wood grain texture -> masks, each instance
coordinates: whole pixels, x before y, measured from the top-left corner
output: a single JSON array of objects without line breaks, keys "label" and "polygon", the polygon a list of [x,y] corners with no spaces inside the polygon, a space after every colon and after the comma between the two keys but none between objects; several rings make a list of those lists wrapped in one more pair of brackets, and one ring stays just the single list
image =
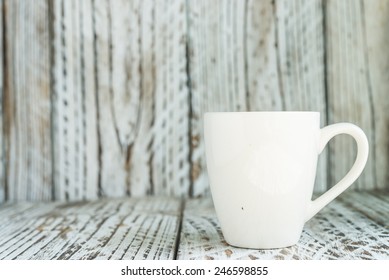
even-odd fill
[{"label": "wood grain texture", "polygon": [[168,194],[176,196],[184,196],[188,194],[190,184],[188,135],[189,98],[186,77],[186,10],[184,1],[118,1],[112,2],[104,0],[88,1],[58,1],[53,3],[54,23],[54,46],[53,50],[54,64],[54,150],[56,199],[65,200],[92,199],[98,197],[142,196],[148,194]]},{"label": "wood grain texture", "polygon": [[98,197],[98,172],[99,174],[97,119],[95,74],[94,69],[93,26],[92,1],[66,1],[59,0],[51,2],[53,26],[53,45],[52,49],[53,57],[53,95],[52,102],[53,152],[55,200],[71,200],[94,199]]},{"label": "wood grain texture", "polygon": [[[4,110],[3,106],[0,106],[0,204],[6,200],[5,169],[5,160],[4,139],[4,116],[3,112]],[[5,63],[0,63],[0,104],[3,104],[4,94],[4,64]],[[3,46],[4,46],[3,42],[4,38],[3,28],[0,28],[0,62],[4,62],[4,51]],[[4,5],[2,0],[0,2],[0,23],[3,23]]]},{"label": "wood grain texture", "polygon": [[[349,203],[341,200],[335,200],[305,225],[303,233],[297,245],[285,248],[270,250],[258,250],[237,248],[231,246],[225,242],[213,206],[211,199],[192,199],[187,202],[184,213],[179,249],[177,255],[178,259],[303,259],[389,259],[389,249],[388,210],[389,206],[388,201],[380,205],[381,209],[372,206],[374,195],[368,196],[363,193],[345,193],[340,197],[345,200],[349,199],[356,202],[350,207]],[[385,217],[381,217],[382,213],[384,207]],[[370,201],[368,207],[366,201]]]},{"label": "wood grain texture", "polygon": [[5,70],[4,113],[5,123],[4,132],[7,168],[7,186],[13,186],[7,189],[7,199],[12,201],[19,200],[50,200],[52,196],[52,168],[50,82],[50,66],[49,51],[50,47],[49,32],[49,13],[47,1],[39,0],[37,1],[4,1],[4,22],[6,31],[4,35],[5,45]]},{"label": "wood grain texture", "polygon": [[155,1],[155,8],[155,63],[156,67],[155,80],[155,105],[153,136],[153,171],[154,193],[181,196],[187,196],[190,188],[190,173],[189,157],[190,153],[189,142],[189,117],[190,110],[187,74],[187,58],[186,54],[187,38],[187,18],[186,1],[182,0],[176,1]]},{"label": "wood grain texture", "polygon": [[246,9],[246,33],[245,40],[247,76],[248,106],[251,110],[298,110],[319,111],[321,115],[322,126],[326,123],[325,88],[324,71],[324,36],[323,31],[324,23],[323,16],[322,1],[280,1],[248,1]]},{"label": "wood grain texture", "polygon": [[[102,195],[119,196],[132,193],[136,197],[147,193],[158,194],[166,194],[180,196],[188,193],[189,185],[189,168],[187,161],[189,151],[188,144],[188,119],[189,109],[185,70],[185,37],[186,27],[184,1],[160,1],[153,4],[149,2],[133,2],[131,7],[127,7],[128,2],[123,1],[121,6],[117,3],[110,5],[103,3],[95,6],[97,74],[98,86],[97,91],[98,97],[101,175],[101,185]],[[123,26],[127,26],[125,34],[119,33]],[[128,37],[127,44],[123,43],[123,37]],[[133,16],[127,15],[128,8]],[[130,181],[134,187],[132,191]]]},{"label": "wood grain texture", "polygon": [[[373,9],[380,9],[382,1],[326,1],[325,9],[326,17],[326,29],[327,75],[329,123],[342,122],[351,122],[361,127],[365,132],[368,138],[371,150],[367,164],[364,171],[352,188],[357,189],[370,189],[378,187],[385,188],[388,182],[380,179],[381,187],[377,183],[377,177],[376,170],[382,170],[387,164],[387,160],[376,161],[381,155],[377,154],[377,120],[379,117],[382,132],[378,132],[381,144],[388,137],[387,130],[388,123],[387,102],[387,91],[387,76],[376,74],[388,61],[388,56],[384,50],[384,45],[376,47],[377,40],[385,40],[386,35],[382,35],[380,28],[376,30],[372,26],[376,20],[385,20],[386,14],[380,14],[379,19]],[[356,153],[356,146],[353,140],[347,136],[338,136],[330,145],[330,175],[332,185],[340,180],[350,169],[355,159]],[[383,148],[379,148],[379,152],[386,152],[388,144],[387,140]],[[381,177],[388,178],[383,173],[379,171]],[[375,46],[375,51],[371,48]],[[377,104],[382,102],[382,106]],[[374,73],[374,82],[372,79]]]},{"label": "wood grain texture", "polygon": [[368,60],[367,64],[370,82],[371,100],[372,107],[374,111],[374,138],[370,145],[371,151],[371,161],[375,160],[374,164],[376,180],[374,185],[378,188],[383,189],[387,187],[389,179],[389,86],[389,52],[386,50],[389,43],[389,34],[387,31],[389,27],[389,2],[384,0],[368,1],[364,0],[363,4],[363,8],[365,28],[365,54]]},{"label": "wood grain texture", "polygon": [[[384,0],[331,1],[317,0],[214,1],[94,0],[42,0],[32,3],[26,0],[0,0],[0,31],[0,133],[0,200],[50,200],[71,201],[109,197],[164,195],[187,197],[209,196],[209,184],[206,169],[203,132],[203,112],[213,111],[313,110],[321,112],[321,125],[344,121],[355,123],[367,133],[370,145],[370,156],[365,170],[352,188],[357,189],[387,188],[389,163],[389,55],[387,48],[389,41],[389,4]],[[338,136],[319,158],[315,191],[322,192],[333,185],[347,173],[355,158],[356,148],[351,137]]]},{"label": "wood grain texture", "polygon": [[[274,250],[255,250],[232,247],[225,242],[210,198],[192,199],[187,200],[183,208],[180,200],[176,198],[162,197],[106,199],[90,202],[16,203],[5,203],[0,208],[0,259],[157,259],[198,259],[381,259],[389,259],[389,195],[387,191],[358,193],[351,191],[342,195],[306,224],[298,245]],[[182,227],[179,225],[182,218]]]},{"label": "wood grain texture", "polygon": [[103,199],[95,202],[61,203],[50,203],[38,204],[24,203],[13,205],[6,204],[0,208],[0,234],[2,238],[0,242],[0,259],[138,259],[172,259],[174,255],[178,230],[180,207],[180,202],[177,198],[161,198],[128,199]]}]

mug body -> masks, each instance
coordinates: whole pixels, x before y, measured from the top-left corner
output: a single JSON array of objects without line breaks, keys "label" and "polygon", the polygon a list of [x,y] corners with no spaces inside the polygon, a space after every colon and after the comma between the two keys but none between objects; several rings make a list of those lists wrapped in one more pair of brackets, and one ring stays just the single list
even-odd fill
[{"label": "mug body", "polygon": [[308,204],[311,200],[316,172],[320,131],[320,114],[316,112],[228,112],[224,113],[206,113],[204,117],[204,125],[206,156],[211,192],[217,216],[219,220],[223,234],[227,242],[234,246],[249,248],[260,248],[264,249],[285,247],[295,244],[299,240],[303,227]]}]

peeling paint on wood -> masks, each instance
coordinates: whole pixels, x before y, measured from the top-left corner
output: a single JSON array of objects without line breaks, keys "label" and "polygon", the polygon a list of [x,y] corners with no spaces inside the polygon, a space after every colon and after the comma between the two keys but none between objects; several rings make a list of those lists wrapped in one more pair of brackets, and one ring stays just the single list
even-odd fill
[{"label": "peeling paint on wood", "polygon": [[[367,164],[360,178],[353,184],[352,189],[373,189],[378,187],[383,188],[387,187],[389,161],[387,156],[389,147],[388,118],[389,120],[388,74],[386,70],[388,66],[389,56],[386,45],[389,41],[389,35],[385,31],[389,25],[389,7],[387,1],[326,1],[325,9],[327,16],[326,22],[327,46],[328,103],[329,119],[330,123],[344,121],[355,123],[365,131],[370,144],[370,152]],[[330,144],[330,172],[331,184],[335,184],[346,174],[354,162],[356,154],[356,146],[350,137],[338,136]]]},{"label": "peeling paint on wood", "polygon": [[127,198],[119,199],[103,200],[81,204],[74,204],[67,207],[60,203],[30,204],[31,203],[17,204],[12,206],[6,205],[0,208],[0,237],[0,259],[172,259],[174,255],[179,221],[180,200],[172,198],[146,198],[137,200]]},{"label": "peeling paint on wood", "polygon": [[[4,128],[3,124],[4,120],[3,110],[3,106],[0,106],[0,204],[6,200],[5,171],[5,165],[4,136]],[[4,63],[0,63],[0,104],[3,104],[4,92]],[[3,28],[0,28],[0,61],[4,62],[4,51],[3,46],[4,39]],[[3,20],[4,10],[4,5],[3,0],[0,0],[0,21],[2,24]]]},{"label": "peeling paint on wood", "polygon": [[5,76],[4,105],[4,138],[6,155],[7,171],[6,177],[7,183],[7,199],[11,201],[24,200],[52,200],[52,173],[51,110],[50,83],[50,65],[49,10],[47,1],[43,0],[33,1],[13,1],[5,0],[4,5],[4,22],[6,26],[4,37],[6,71]]},{"label": "peeling paint on wood", "polygon": [[[351,191],[342,195],[306,224],[301,238],[298,244],[290,247],[272,250],[257,250],[232,247],[224,239],[210,198],[194,199],[187,200],[183,210],[179,199],[164,197],[105,199],[91,202],[75,203],[6,203],[0,207],[0,259],[173,259],[175,255],[179,259],[308,259],[389,259],[389,192],[367,192],[359,193]],[[182,217],[182,227],[178,226]]]},{"label": "peeling paint on wood", "polygon": [[54,189],[55,199],[63,201],[72,200],[96,199],[98,195],[98,174],[99,170],[98,153],[98,147],[96,95],[95,74],[94,67],[92,2],[88,0],[84,1],[72,1],[54,0],[51,7],[53,16],[53,55],[53,97],[52,101],[53,111],[52,117],[53,127],[53,139]]}]

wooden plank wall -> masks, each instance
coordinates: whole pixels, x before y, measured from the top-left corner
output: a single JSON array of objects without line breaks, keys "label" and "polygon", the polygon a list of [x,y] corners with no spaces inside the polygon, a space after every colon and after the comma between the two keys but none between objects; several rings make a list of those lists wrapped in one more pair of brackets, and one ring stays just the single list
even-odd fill
[{"label": "wooden plank wall", "polygon": [[[209,194],[204,151],[202,115],[205,111],[312,110],[321,112],[321,125],[347,120],[361,126],[368,135],[371,151],[366,170],[352,188],[359,189],[387,188],[389,176],[389,55],[387,48],[389,41],[389,3],[384,0],[337,1],[333,0],[201,1],[181,0],[177,1],[42,0],[32,2],[27,0],[2,0],[0,18],[0,102],[0,200],[59,200],[66,201],[110,197],[156,195],[195,197]],[[355,145],[349,137],[338,136],[320,156],[315,190],[321,193],[345,175],[355,159]]]},{"label": "wooden plank wall", "polygon": [[13,200],[52,200],[52,174],[53,160],[52,155],[51,104],[51,89],[50,60],[49,7],[46,0],[30,1],[19,1],[3,0],[3,35],[4,39],[3,48],[4,63],[3,70],[4,79],[3,122],[6,180],[6,199]]}]

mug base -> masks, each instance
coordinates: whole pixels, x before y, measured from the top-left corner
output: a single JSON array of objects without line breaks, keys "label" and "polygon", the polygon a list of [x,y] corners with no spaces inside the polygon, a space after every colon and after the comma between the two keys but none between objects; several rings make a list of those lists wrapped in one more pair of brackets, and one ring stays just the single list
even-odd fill
[{"label": "mug base", "polygon": [[260,243],[262,244],[257,243],[237,242],[230,242],[230,241],[226,239],[225,241],[230,245],[234,247],[241,248],[250,249],[267,250],[284,248],[293,246],[297,244],[298,240],[291,241],[289,242],[282,242],[276,243],[272,242],[268,243]]}]

